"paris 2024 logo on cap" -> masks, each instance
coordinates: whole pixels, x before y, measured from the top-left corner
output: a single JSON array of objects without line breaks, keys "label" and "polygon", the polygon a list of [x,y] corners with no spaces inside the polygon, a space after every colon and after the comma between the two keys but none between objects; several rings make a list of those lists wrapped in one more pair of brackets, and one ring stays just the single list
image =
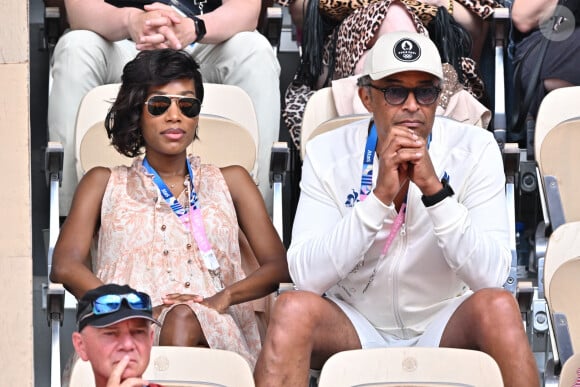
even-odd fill
[{"label": "paris 2024 logo on cap", "polygon": [[413,62],[419,59],[421,55],[421,50],[418,44],[414,41],[408,38],[405,38],[398,41],[394,46],[393,51],[395,58],[403,62]]}]

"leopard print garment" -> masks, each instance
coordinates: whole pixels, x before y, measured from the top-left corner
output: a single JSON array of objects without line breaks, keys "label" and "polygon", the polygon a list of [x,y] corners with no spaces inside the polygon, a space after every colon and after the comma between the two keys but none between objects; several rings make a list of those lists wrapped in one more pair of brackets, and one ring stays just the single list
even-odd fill
[{"label": "leopard print garment", "polygon": [[[336,21],[341,21],[347,17],[352,11],[361,8],[363,8],[378,0],[351,0],[347,1],[341,0],[320,0],[320,4],[319,7],[327,16]],[[483,19],[485,19],[492,15],[493,9],[499,5],[493,0],[455,0],[460,3]],[[418,9],[425,8],[425,9],[434,8],[434,6],[427,4],[425,4],[418,0],[414,1],[400,0],[407,6],[411,5],[414,8]],[[427,14],[431,12],[429,10]]]},{"label": "leopard print garment", "polygon": [[[339,79],[353,75],[356,64],[367,49],[369,44],[385,17],[389,7],[394,0],[382,0],[373,2],[364,8],[359,8],[354,11],[339,25],[338,36],[334,52],[336,63],[332,79]],[[300,131],[304,109],[308,100],[315,91],[297,81],[293,81],[288,87],[285,94],[285,105],[282,113],[284,121],[297,148],[300,149]],[[403,3],[412,17],[419,33],[427,34],[426,27],[436,15],[437,8],[417,0],[398,0]],[[484,84],[477,71],[477,64],[470,58],[462,58],[461,66],[464,81],[462,86],[476,98],[481,100],[484,96]],[[456,0],[485,19],[490,16],[496,3],[492,0]],[[326,66],[330,61],[332,40],[330,35],[326,40],[323,55],[323,62]],[[352,0],[357,4],[362,1],[368,3],[368,0]],[[321,2],[331,0],[319,0]]]},{"label": "leopard print garment", "polygon": [[[341,21],[346,17],[354,10],[365,7],[370,3],[377,0],[350,0],[346,1],[342,0],[320,0],[320,8],[324,10],[327,16],[336,21]],[[483,19],[486,19],[493,14],[493,8],[499,7],[495,0],[455,0],[460,3]],[[276,2],[282,6],[288,6],[294,2],[294,0],[277,0]],[[418,1],[419,5],[424,5],[419,1]],[[425,5],[426,7],[430,7],[429,5]]]},{"label": "leopard print garment", "polygon": [[[369,50],[369,43],[379,29],[386,16],[388,9],[394,0],[385,0],[371,3],[366,8],[359,8],[346,18],[339,26],[338,37],[335,50],[336,62],[333,78],[336,79],[347,77],[353,74],[356,65],[365,51]],[[414,0],[405,0],[401,3],[406,7],[408,12],[414,21],[415,27],[419,33],[428,35],[425,26],[432,20],[436,13],[437,8]],[[328,63],[329,52],[327,47],[324,57]]]}]

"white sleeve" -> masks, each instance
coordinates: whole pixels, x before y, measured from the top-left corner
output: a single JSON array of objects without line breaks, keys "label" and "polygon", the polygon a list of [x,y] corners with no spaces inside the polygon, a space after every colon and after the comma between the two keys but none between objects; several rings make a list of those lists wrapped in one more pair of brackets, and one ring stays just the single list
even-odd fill
[{"label": "white sleeve", "polygon": [[[450,268],[474,291],[486,287],[501,287],[507,278],[511,262],[511,254],[509,246],[509,224],[507,216],[507,205],[505,195],[505,178],[503,173],[497,173],[503,170],[501,155],[495,142],[491,140],[481,154],[480,159],[461,190],[461,194],[444,200],[437,204],[426,209],[434,225],[434,233]],[[453,175],[449,182],[453,189]]]},{"label": "white sleeve", "polygon": [[357,203],[346,215],[342,214],[339,206],[345,206],[334,194],[331,187],[325,183],[319,173],[324,170],[322,166],[317,170],[307,156],[302,169],[301,193],[293,227],[292,242],[288,252],[288,259],[290,274],[297,288],[322,294],[347,275],[362,258],[373,242],[378,231],[383,227],[383,223],[389,211],[394,211],[393,206],[386,206],[371,193],[365,201]]}]

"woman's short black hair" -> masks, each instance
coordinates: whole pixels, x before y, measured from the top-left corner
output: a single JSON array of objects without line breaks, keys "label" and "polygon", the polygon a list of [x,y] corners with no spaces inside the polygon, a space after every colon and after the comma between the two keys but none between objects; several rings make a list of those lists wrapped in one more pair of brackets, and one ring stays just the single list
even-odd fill
[{"label": "woman's short black hair", "polygon": [[183,51],[170,49],[160,49],[142,51],[131,61],[126,64],[123,70],[122,83],[118,95],[106,117],[105,126],[112,145],[122,154],[129,157],[134,157],[143,153],[142,149],[145,145],[140,122],[142,112],[150,87],[164,85],[172,81],[182,79],[190,79],[194,82],[196,98],[203,102],[204,93],[202,79],[199,66],[189,54]]}]

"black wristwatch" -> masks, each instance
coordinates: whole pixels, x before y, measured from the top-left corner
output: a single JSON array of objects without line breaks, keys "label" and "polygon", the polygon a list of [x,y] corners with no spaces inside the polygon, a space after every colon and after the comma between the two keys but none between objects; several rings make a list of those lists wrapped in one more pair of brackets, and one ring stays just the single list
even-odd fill
[{"label": "black wristwatch", "polygon": [[199,42],[206,34],[206,29],[204,20],[199,18],[196,16],[191,16],[192,21],[193,20],[195,28],[196,36],[196,38],[194,42]]},{"label": "black wristwatch", "polygon": [[430,207],[440,202],[446,198],[454,195],[454,191],[448,183],[448,178],[444,177],[441,181],[443,188],[435,194],[429,196],[423,195],[421,199],[423,203],[426,207]]}]

